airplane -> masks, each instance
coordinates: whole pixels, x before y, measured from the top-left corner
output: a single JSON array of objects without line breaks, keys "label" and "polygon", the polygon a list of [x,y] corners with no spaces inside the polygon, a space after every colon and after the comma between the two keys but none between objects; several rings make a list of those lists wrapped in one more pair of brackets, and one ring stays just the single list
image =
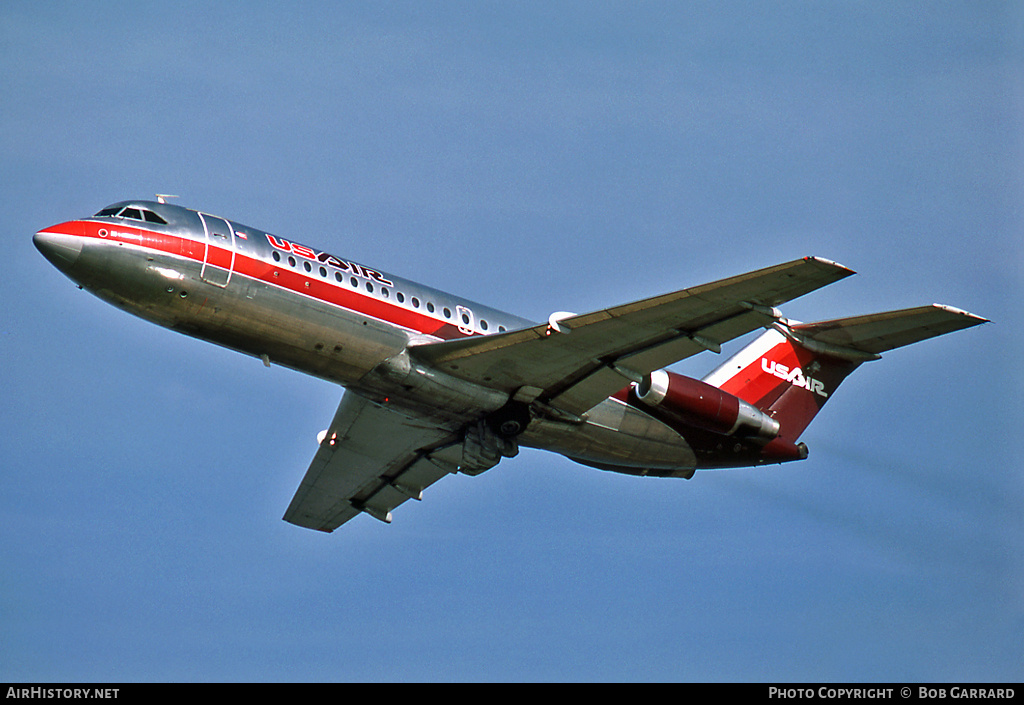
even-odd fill
[{"label": "airplane", "polygon": [[[95,296],[153,323],[343,386],[341,401],[282,519],[298,526],[329,532],[362,513],[390,524],[393,510],[448,474],[478,475],[527,447],[549,450],[588,466],[631,475],[692,478],[697,470],[761,466],[806,459],[809,450],[799,437],[849,373],[891,349],[987,322],[983,317],[940,304],[810,323],[784,318],[778,306],[855,273],[830,259],[807,257],[693,287],[579,315],[559,310],[541,324],[395,276],[389,273],[216,215],[171,204],[160,194],[156,200],[130,200],[109,205],[93,215],[44,228],[33,235],[34,244],[57,269]],[[723,344],[760,329],[762,333],[699,381],[665,368],[700,352],[720,353]]]}]

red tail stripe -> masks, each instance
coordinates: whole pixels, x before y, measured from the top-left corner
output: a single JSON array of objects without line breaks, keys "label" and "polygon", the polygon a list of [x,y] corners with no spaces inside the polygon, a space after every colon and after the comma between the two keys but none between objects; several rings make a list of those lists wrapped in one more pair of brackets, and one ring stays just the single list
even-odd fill
[{"label": "red tail stripe", "polygon": [[786,340],[776,345],[753,361],[745,368],[722,384],[721,389],[763,409],[779,396],[790,383],[764,370],[763,361],[773,364],[785,365],[789,369],[806,367],[814,358],[814,354]]}]

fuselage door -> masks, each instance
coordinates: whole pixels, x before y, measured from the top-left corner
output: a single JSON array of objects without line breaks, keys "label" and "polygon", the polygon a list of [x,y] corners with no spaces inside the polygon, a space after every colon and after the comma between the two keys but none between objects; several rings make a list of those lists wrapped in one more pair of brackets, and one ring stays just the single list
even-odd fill
[{"label": "fuselage door", "polygon": [[458,318],[458,327],[459,331],[466,335],[473,335],[474,316],[472,311],[465,306],[457,305],[456,307],[456,311]]},{"label": "fuselage door", "polygon": [[205,231],[205,252],[201,278],[205,281],[220,287],[226,287],[230,280],[233,270],[235,259],[235,234],[231,226],[225,219],[200,212],[199,214]]}]

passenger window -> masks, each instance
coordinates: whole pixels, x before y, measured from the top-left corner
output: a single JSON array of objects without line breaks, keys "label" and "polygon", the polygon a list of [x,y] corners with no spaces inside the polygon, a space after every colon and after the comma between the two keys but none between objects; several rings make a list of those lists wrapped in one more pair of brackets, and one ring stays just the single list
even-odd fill
[{"label": "passenger window", "polygon": [[420,300],[416,297],[412,297],[411,301],[414,308],[419,308],[420,304]]}]

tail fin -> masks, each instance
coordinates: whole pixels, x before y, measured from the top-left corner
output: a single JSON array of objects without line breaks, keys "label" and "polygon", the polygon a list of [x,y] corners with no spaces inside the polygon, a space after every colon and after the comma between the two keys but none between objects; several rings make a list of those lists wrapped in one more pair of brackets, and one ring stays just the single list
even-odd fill
[{"label": "tail fin", "polygon": [[984,318],[953,308],[936,304],[929,306],[807,324],[803,324],[781,320],[702,380],[738,397],[767,413],[780,423],[780,438],[794,443],[845,378],[864,362],[880,358],[883,352],[933,337],[987,322]]}]

